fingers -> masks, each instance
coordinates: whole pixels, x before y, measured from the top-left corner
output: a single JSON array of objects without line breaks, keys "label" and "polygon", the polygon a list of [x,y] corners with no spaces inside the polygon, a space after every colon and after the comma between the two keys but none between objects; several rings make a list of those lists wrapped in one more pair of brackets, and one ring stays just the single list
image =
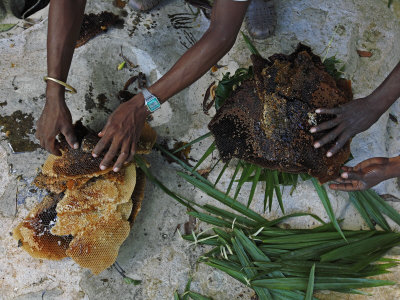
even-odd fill
[{"label": "fingers", "polygon": [[339,134],[340,134],[341,130],[340,128],[337,128],[328,133],[315,143],[314,142],[314,147],[317,148],[319,148],[324,145],[336,139]]},{"label": "fingers", "polygon": [[100,164],[100,169],[103,170],[107,169],[111,164],[115,156],[118,154],[120,146],[120,141],[114,140],[111,145],[105,156]]},{"label": "fingers", "polygon": [[133,149],[133,151],[131,150],[129,155],[125,163],[131,163],[134,159],[134,157],[135,153]]},{"label": "fingers", "polygon": [[127,161],[128,157],[130,157],[130,143],[124,143],[124,145],[122,146],[120,155],[119,155],[117,160],[113,167],[113,171],[116,172],[117,172],[121,169],[123,164]]},{"label": "fingers", "polygon": [[337,153],[345,144],[349,139],[346,134],[341,134],[334,146],[327,152],[327,157],[330,157]]},{"label": "fingers", "polygon": [[103,137],[104,136],[106,131],[110,124],[110,118],[108,119],[106,124],[103,128],[98,134],[99,137]]},{"label": "fingers", "polygon": [[[366,186],[364,182],[363,181],[363,177],[361,173],[357,172],[351,172],[347,171],[343,173],[342,173],[340,178],[336,179],[334,183],[329,185],[330,188],[334,190],[351,191],[362,190],[366,188]],[[351,168],[345,167],[347,169],[353,169]]]},{"label": "fingers", "polygon": [[358,181],[363,179],[363,175],[361,173],[357,172],[345,172],[341,174],[341,178],[343,178],[345,180],[356,180]]},{"label": "fingers", "polygon": [[350,182],[348,183],[331,184],[330,183],[329,188],[333,190],[352,191],[359,190],[358,185],[353,184],[353,183]]},{"label": "fingers", "polygon": [[329,109],[325,108],[320,108],[315,110],[316,113],[321,114],[328,114],[335,115],[340,114],[342,110],[341,107],[338,107]]},{"label": "fingers", "polygon": [[343,165],[341,169],[345,172],[349,172],[353,170],[353,167],[344,166]]},{"label": "fingers", "polygon": [[94,157],[98,157],[109,144],[110,143],[110,139],[107,137],[103,136],[96,145],[92,152],[92,156]]},{"label": "fingers", "polygon": [[57,156],[61,156],[62,154],[60,150],[60,146],[56,139],[55,138],[51,138],[46,141],[48,142],[41,142],[41,146],[45,149],[52,154]]},{"label": "fingers", "polygon": [[335,118],[333,119],[320,124],[317,126],[311,128],[310,131],[312,133],[314,133],[322,131],[329,129],[330,129],[337,126],[340,122],[341,121],[337,118]]},{"label": "fingers", "polygon": [[74,131],[72,127],[68,127],[67,129],[61,131],[62,134],[64,135],[66,140],[70,147],[74,149],[78,149],[79,148],[79,144],[74,132]]}]

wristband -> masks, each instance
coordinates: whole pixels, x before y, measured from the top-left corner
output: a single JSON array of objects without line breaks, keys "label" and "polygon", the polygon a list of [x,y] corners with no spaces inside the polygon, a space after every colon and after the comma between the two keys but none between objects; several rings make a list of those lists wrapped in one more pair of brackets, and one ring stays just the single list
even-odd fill
[{"label": "wristband", "polygon": [[145,88],[142,91],[145,101],[145,104],[150,112],[152,113],[158,109],[161,108],[161,105],[157,97],[152,94]]}]

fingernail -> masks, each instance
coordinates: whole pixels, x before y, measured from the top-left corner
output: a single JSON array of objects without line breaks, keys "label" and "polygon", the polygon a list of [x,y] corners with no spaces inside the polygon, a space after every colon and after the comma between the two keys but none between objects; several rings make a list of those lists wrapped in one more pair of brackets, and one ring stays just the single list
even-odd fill
[{"label": "fingernail", "polygon": [[328,152],[327,155],[327,157],[331,157],[333,154],[330,152]]},{"label": "fingernail", "polygon": [[115,172],[118,172],[119,170],[120,169],[116,167],[112,170]]},{"label": "fingernail", "polygon": [[321,113],[321,109],[316,109],[315,112],[317,113]]},{"label": "fingernail", "polygon": [[311,134],[312,133],[315,133],[316,131],[316,127],[315,129],[314,127],[310,129]]},{"label": "fingernail", "polygon": [[349,178],[348,177],[348,173],[346,172],[345,172],[341,174],[341,177],[345,179]]},{"label": "fingernail", "polygon": [[103,165],[101,165],[100,168],[101,170],[105,170],[107,168]]},{"label": "fingernail", "polygon": [[79,148],[79,144],[77,143],[76,142],[73,146],[74,149],[78,149]]},{"label": "fingernail", "polygon": [[92,152],[92,155],[95,159],[97,156],[97,154],[93,153]]},{"label": "fingernail", "polygon": [[318,142],[314,144],[314,148],[319,148],[321,146],[320,143],[318,143]]}]

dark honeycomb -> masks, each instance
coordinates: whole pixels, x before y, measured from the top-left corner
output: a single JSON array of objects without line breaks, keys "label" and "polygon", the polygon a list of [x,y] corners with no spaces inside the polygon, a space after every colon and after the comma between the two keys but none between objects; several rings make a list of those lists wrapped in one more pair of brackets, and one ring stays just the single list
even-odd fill
[{"label": "dark honeycomb", "polygon": [[123,24],[123,20],[116,15],[110,12],[103,11],[99,14],[95,14],[91,13],[89,14],[85,14],[83,20],[80,31],[80,34],[76,44],[76,48],[77,48],[87,43],[91,39],[97,35],[107,30],[111,26],[119,25]]},{"label": "dark honeycomb", "polygon": [[316,115],[315,110],[322,107],[331,108],[338,106],[352,100],[352,94],[349,82],[343,79],[336,80],[328,74],[319,57],[313,54],[310,48],[300,44],[295,52],[289,55],[276,54],[266,59],[253,55],[254,78],[243,82],[226,101],[209,124],[209,128],[213,134],[222,159],[226,161],[234,157],[268,168],[293,173],[307,173],[317,178],[322,183],[338,177],[340,167],[348,158],[350,154],[349,142],[335,155],[330,158],[326,157],[327,151],[332,147],[333,142],[318,149],[313,148],[313,143],[323,136],[326,132],[314,134],[309,133],[310,127],[335,117],[328,115]]},{"label": "dark honeycomb", "polygon": [[55,173],[64,176],[78,176],[96,173],[99,171],[99,166],[104,156],[101,155],[95,158],[92,155],[92,151],[100,139],[95,132],[83,126],[81,122],[78,121],[74,126],[74,130],[80,144],[79,150],[70,148],[64,138],[61,136],[61,146],[63,150],[63,155],[54,161],[53,169]]},{"label": "dark honeycomb", "polygon": [[39,258],[47,258],[57,260],[67,257],[65,253],[69,246],[69,244],[73,238],[72,236],[54,236],[51,232],[51,228],[55,225],[57,216],[56,209],[57,202],[62,198],[62,194],[58,195],[51,194],[50,196],[45,197],[43,201],[37,205],[17,228],[14,232],[14,237],[18,239],[20,245],[33,256]]}]

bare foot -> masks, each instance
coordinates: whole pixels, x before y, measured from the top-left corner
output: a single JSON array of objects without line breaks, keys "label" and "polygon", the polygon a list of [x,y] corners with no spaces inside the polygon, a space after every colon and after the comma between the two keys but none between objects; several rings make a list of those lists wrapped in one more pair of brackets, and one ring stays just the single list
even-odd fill
[{"label": "bare foot", "polygon": [[135,10],[142,11],[146,11],[150,10],[160,3],[161,0],[129,0],[129,1],[128,5]]},{"label": "bare foot", "polygon": [[252,0],[248,8],[246,16],[246,26],[248,31],[252,38],[257,39],[266,39],[274,33],[276,25],[277,19],[273,0]]}]

